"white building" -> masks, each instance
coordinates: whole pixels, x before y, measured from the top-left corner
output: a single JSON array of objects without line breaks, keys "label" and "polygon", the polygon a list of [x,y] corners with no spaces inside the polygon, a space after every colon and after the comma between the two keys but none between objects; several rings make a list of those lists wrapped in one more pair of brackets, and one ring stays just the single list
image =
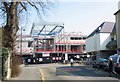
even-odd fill
[{"label": "white building", "polygon": [[114,14],[116,17],[116,27],[117,39],[117,48],[118,52],[117,52],[120,56],[120,2],[119,0],[118,7],[118,11]]},{"label": "white building", "polygon": [[103,22],[102,24],[89,35],[86,40],[86,51],[88,54],[96,56],[96,58],[106,58],[110,55],[116,53],[116,35],[115,30],[116,32],[115,27],[115,23],[113,22]]},{"label": "white building", "polygon": [[22,35],[22,39],[21,36],[18,36],[17,40],[16,41],[16,46],[15,47],[17,55],[22,55],[20,54],[25,55],[32,55],[33,51],[33,47],[30,47],[29,44],[30,41],[34,41],[33,40],[30,36]]}]

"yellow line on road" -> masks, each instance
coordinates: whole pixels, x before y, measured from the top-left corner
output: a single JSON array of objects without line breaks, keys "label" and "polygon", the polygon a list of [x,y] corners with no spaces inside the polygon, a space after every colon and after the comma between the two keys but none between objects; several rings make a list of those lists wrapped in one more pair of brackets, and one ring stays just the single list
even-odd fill
[{"label": "yellow line on road", "polygon": [[41,76],[41,78],[42,82],[46,82],[45,81],[44,75],[41,68],[39,67],[40,72]]}]

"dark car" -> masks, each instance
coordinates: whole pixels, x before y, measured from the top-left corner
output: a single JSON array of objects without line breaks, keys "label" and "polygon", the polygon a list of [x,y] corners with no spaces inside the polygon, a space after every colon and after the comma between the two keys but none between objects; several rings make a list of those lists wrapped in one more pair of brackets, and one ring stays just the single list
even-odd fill
[{"label": "dark car", "polygon": [[94,62],[93,67],[94,68],[100,68],[105,69],[108,65],[108,60],[103,58],[99,58],[98,60]]}]

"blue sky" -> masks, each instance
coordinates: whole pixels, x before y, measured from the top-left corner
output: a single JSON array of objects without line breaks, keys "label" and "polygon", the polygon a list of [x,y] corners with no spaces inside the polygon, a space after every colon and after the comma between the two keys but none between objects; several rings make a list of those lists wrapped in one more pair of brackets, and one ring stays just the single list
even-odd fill
[{"label": "blue sky", "polygon": [[[43,21],[52,22],[57,22],[64,23],[65,27],[65,31],[68,32],[81,32],[88,35],[95,29],[103,22],[106,21],[115,22],[115,18],[114,14],[118,9],[118,1],[120,0],[96,0],[98,1],[94,0],[57,0],[60,2],[56,3],[55,2],[55,7],[48,11],[47,11],[45,16],[43,16],[41,17],[45,20]],[[35,12],[31,9],[32,10],[31,13],[32,14],[29,18],[28,23],[25,27],[25,24],[23,24],[19,25],[26,28],[26,32],[23,33],[28,34],[30,33],[30,30],[33,22],[39,22],[37,23],[41,22],[41,19],[39,19]]]},{"label": "blue sky", "polygon": [[[85,2],[80,1],[82,2],[77,2],[76,0],[76,2],[71,0],[71,2],[66,2],[68,1],[64,2],[65,1],[57,3],[53,9],[48,11],[46,15],[42,17],[45,20],[43,21],[52,22],[57,22],[64,23],[65,25],[65,31],[68,32],[81,32],[88,35],[95,29],[103,22],[106,21],[115,22],[115,18],[114,14],[118,9],[118,2],[117,0],[115,1],[107,2],[109,1],[94,2],[94,1],[89,2],[85,1]],[[38,16],[35,17],[31,19],[33,20],[31,22],[36,21],[38,22]],[[41,21],[40,19],[39,21]]]}]

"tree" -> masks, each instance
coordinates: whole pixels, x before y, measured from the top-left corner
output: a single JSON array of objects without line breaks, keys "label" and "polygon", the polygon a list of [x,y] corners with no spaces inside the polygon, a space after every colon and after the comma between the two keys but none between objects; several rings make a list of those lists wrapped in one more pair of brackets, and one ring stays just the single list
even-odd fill
[{"label": "tree", "polygon": [[32,0],[2,0],[4,1],[0,2],[0,13],[1,11],[3,15],[0,17],[0,18],[3,17],[3,19],[7,20],[5,22],[5,26],[3,28],[3,46],[9,49],[11,56],[11,57],[14,56],[14,48],[16,40],[16,34],[19,29],[19,14],[21,13],[26,14],[23,12],[29,12],[28,9],[30,7],[34,8],[37,12],[40,17],[41,13],[41,12],[45,12],[46,9],[50,9],[48,8],[53,5],[50,1],[46,0],[37,0],[39,1],[35,0],[36,1]]},{"label": "tree", "polygon": [[27,0],[27,3],[26,1],[16,2],[19,0],[11,0],[11,2],[9,1],[10,2],[5,1],[7,2],[1,2],[1,6],[0,8],[4,13],[6,17],[6,25],[4,27],[4,33],[3,31],[4,39],[4,47],[6,47],[10,49],[11,49],[15,46],[14,45],[16,38],[16,34],[19,28],[18,23],[19,25],[19,19],[18,17],[21,12],[25,10],[27,13],[27,9],[31,6],[36,9],[37,12],[40,16],[40,13],[45,11],[45,9],[48,9],[48,5],[49,5],[53,4],[47,0],[43,2],[43,0],[39,0],[35,2],[32,2],[35,0],[31,1],[33,0]]}]

